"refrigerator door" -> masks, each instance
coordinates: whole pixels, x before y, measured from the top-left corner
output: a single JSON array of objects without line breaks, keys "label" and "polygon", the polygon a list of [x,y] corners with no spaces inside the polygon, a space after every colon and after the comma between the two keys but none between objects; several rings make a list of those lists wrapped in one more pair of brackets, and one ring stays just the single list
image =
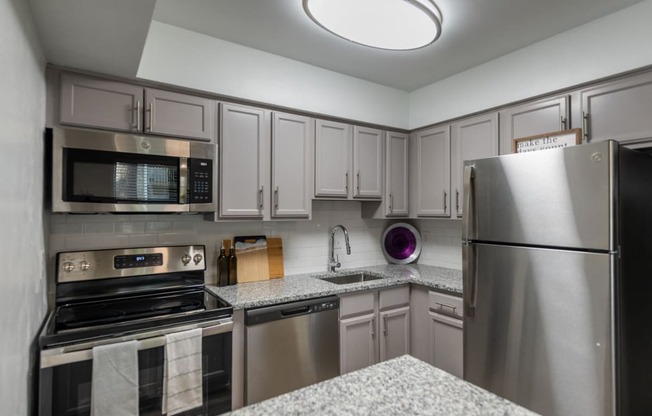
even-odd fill
[{"label": "refrigerator door", "polygon": [[487,242],[507,242],[511,244],[602,250],[614,250],[613,220],[615,213],[616,160],[618,149],[616,142],[610,141],[585,145],[469,161],[465,162],[465,206],[463,239]]},{"label": "refrigerator door", "polygon": [[464,379],[543,415],[614,415],[613,347],[612,290],[614,259],[611,254],[566,251],[483,244],[471,244],[465,247],[468,263],[464,284],[464,297],[465,307],[475,313],[465,313],[464,326]]}]

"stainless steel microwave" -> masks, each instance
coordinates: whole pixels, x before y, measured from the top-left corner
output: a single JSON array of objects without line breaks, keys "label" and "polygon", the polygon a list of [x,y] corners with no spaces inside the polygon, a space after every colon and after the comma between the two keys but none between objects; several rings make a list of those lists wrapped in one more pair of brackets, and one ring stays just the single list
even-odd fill
[{"label": "stainless steel microwave", "polygon": [[217,145],[167,138],[142,136],[77,129],[52,128],[47,131],[52,140],[52,211],[63,213],[160,213],[215,212],[217,207],[216,195],[217,185],[216,177]]}]

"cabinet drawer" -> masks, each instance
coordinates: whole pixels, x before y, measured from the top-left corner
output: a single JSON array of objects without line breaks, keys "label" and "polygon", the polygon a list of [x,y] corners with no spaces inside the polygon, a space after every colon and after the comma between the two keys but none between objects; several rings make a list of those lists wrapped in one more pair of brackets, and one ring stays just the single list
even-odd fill
[{"label": "cabinet drawer", "polygon": [[431,311],[445,315],[459,317],[461,320],[463,311],[463,303],[462,298],[450,295],[432,291],[429,291],[429,308]]},{"label": "cabinet drawer", "polygon": [[379,295],[379,310],[383,310],[400,306],[409,305],[410,299],[410,292],[409,285],[402,285],[394,288],[382,290]]},{"label": "cabinet drawer", "polygon": [[370,313],[374,313],[375,309],[375,301],[376,291],[370,291],[351,295],[342,296],[340,304],[340,318],[344,318],[350,316]]}]

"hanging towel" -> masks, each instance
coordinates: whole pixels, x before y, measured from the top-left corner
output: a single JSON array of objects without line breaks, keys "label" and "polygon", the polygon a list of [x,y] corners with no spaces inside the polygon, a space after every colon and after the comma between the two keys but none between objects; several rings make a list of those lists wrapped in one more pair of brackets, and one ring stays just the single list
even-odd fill
[{"label": "hanging towel", "polygon": [[198,407],[203,405],[202,386],[202,328],[166,335],[163,389],[162,414],[172,415]]},{"label": "hanging towel", "polygon": [[138,416],[139,412],[138,393],[138,371],[137,340],[107,345],[94,347],[92,351],[93,358],[92,365],[91,406],[91,416]]}]

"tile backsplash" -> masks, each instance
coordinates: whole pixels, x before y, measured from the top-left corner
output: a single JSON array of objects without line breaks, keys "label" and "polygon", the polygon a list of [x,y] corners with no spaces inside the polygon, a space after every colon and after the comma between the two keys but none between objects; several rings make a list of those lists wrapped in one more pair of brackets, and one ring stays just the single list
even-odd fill
[{"label": "tile backsplash", "polygon": [[[216,282],[216,261],[220,241],[238,235],[264,235],[283,238],[285,275],[326,271],[328,264],[329,229],[338,223],[344,225],[349,233],[352,253],[346,256],[343,236],[339,231],[336,235],[336,251],[343,268],[376,265],[386,263],[380,248],[380,238],[385,228],[394,221],[361,218],[361,203],[356,201],[313,201],[313,219],[308,221],[246,222],[207,222],[202,215],[71,215],[51,214],[50,219],[50,257],[52,266],[57,252],[109,248],[185,244],[204,244],[207,249],[207,278],[210,283]],[[423,247],[419,263],[461,269],[460,220],[418,220],[410,222],[422,231]]]}]

